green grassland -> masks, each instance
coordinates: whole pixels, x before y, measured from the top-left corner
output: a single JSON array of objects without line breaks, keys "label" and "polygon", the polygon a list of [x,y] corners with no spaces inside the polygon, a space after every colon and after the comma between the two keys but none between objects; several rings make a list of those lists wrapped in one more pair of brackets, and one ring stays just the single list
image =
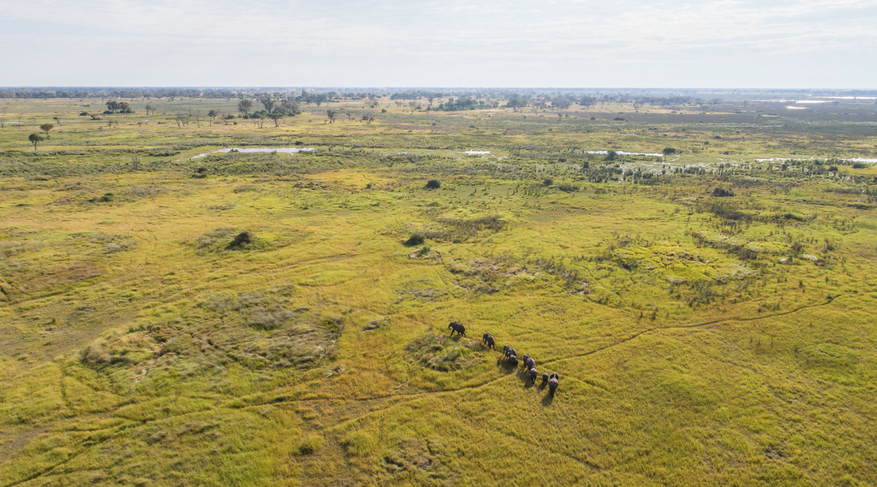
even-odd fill
[{"label": "green grassland", "polygon": [[[391,102],[330,104],[357,113],[328,123],[325,105],[262,127],[240,118],[212,122],[204,115],[178,128],[174,114],[235,111],[236,100],[151,101],[159,113],[143,116],[143,99],[131,103],[137,113],[95,120],[78,116],[104,100],[6,100],[5,121],[22,120],[0,132],[0,486],[142,485],[877,485],[877,274],[877,168],[842,160],[877,155],[877,106],[851,102],[788,115],[770,104],[727,102],[706,113],[614,105],[520,112],[500,109],[442,113],[408,110]],[[535,358],[538,370],[560,373],[558,393],[527,381],[479,343],[483,332]],[[301,147],[315,150],[297,153],[218,153],[192,158],[225,147]],[[56,115],[62,120],[35,152],[26,137]],[[683,152],[665,157],[626,155],[613,160],[587,151],[661,152],[667,146]],[[468,337],[448,337],[452,319],[466,324]],[[406,246],[414,233],[425,241]]]}]

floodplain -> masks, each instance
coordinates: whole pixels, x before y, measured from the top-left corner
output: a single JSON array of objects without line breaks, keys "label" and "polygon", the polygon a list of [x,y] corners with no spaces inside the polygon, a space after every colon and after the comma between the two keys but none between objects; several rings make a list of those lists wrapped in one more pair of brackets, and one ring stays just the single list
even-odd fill
[{"label": "floodplain", "polygon": [[[238,116],[239,99],[128,99],[134,113],[102,115],[106,98],[1,99],[0,160],[0,486],[121,485],[867,485],[877,484],[877,274],[877,167],[866,160],[877,158],[877,106],[872,99],[833,99],[820,104],[733,94],[709,104],[652,105],[624,100],[505,108],[506,99],[486,100],[475,110],[429,111],[425,99],[402,103],[383,96],[301,104],[299,114],[269,121]],[[560,374],[556,394],[502,358],[503,344],[534,357],[537,370]],[[450,336],[450,321],[464,323],[467,336]],[[494,335],[499,352],[482,346],[482,333]]]}]

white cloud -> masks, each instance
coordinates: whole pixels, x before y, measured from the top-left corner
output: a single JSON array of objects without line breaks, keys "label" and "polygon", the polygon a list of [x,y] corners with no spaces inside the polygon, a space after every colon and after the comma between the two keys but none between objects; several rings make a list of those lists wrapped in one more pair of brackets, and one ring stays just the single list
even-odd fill
[{"label": "white cloud", "polygon": [[[519,86],[523,85],[726,86],[729,80],[745,86],[774,86],[795,73],[794,86],[866,87],[867,79],[849,81],[848,72],[875,77],[877,70],[870,61],[877,52],[877,0],[842,0],[768,1],[716,0],[693,3],[620,0],[615,2],[506,0],[470,1],[307,1],[155,0],[148,2],[133,0],[32,0],[26,3],[0,0],[0,27],[19,24],[13,35],[0,36],[5,45],[17,47],[0,51],[0,62],[13,68],[0,72],[0,85],[145,84],[176,85],[474,85]],[[643,69],[665,72],[658,80],[636,78]],[[815,61],[832,65],[836,73],[815,72]],[[22,32],[25,19],[32,34]],[[810,69],[788,68],[811,64]]]}]

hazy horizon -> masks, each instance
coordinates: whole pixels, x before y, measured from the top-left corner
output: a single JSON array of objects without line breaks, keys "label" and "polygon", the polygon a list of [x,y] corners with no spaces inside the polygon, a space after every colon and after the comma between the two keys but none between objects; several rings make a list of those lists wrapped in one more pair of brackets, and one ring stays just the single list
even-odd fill
[{"label": "hazy horizon", "polygon": [[830,96],[835,93],[853,97],[872,98],[877,92],[877,88],[846,88],[842,87],[792,88],[787,87],[775,88],[743,87],[695,87],[691,88],[669,87],[630,87],[618,86],[614,87],[588,86],[564,87],[538,86],[353,86],[314,86],[300,85],[276,86],[194,85],[117,85],[113,86],[71,85],[0,85],[0,90],[24,89],[29,90],[128,90],[173,89],[229,90],[258,91],[279,90],[357,91],[370,90],[392,92],[441,90],[450,92],[455,91],[492,91],[513,93],[530,91],[539,92],[548,92],[552,91],[613,94],[624,93],[637,93],[736,94],[793,94],[797,93]]},{"label": "hazy horizon", "polygon": [[716,0],[696,4],[626,0],[605,4],[591,1],[547,2],[518,1],[448,2],[297,2],[263,1],[242,3],[223,0],[156,1],[145,4],[131,0],[39,1],[25,2],[0,1],[0,39],[7,47],[0,56],[4,69],[0,75],[0,86],[254,87],[259,86],[365,87],[552,88],[604,87],[608,89],[835,89],[842,90],[873,89],[877,63],[867,61],[877,56],[877,0],[767,2]]}]

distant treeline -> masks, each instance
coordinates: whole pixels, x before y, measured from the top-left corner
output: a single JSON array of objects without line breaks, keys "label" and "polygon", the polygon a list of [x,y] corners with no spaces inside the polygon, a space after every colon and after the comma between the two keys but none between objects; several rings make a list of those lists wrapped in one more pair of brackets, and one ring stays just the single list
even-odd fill
[{"label": "distant treeline", "polygon": [[[0,99],[94,98],[117,99],[180,99],[184,98],[227,99],[259,98],[263,97],[286,98],[309,104],[336,101],[369,100],[373,102],[386,96],[395,101],[407,100],[411,101],[428,100],[431,110],[460,110],[471,109],[475,105],[495,106],[497,101],[506,101],[508,107],[519,109],[527,107],[536,108],[554,107],[563,109],[575,104],[587,107],[602,103],[619,103],[647,106],[717,105],[723,103],[723,99],[715,96],[723,93],[734,100],[746,93],[753,96],[782,92],[778,90],[709,92],[709,96],[697,97],[696,94],[707,94],[693,90],[655,90],[631,89],[623,92],[577,89],[441,89],[391,88],[360,90],[317,88],[298,89],[288,88],[165,88],[149,87],[133,88],[99,87],[0,87]],[[814,96],[876,96],[877,92],[868,90],[830,91],[785,90],[781,93]],[[433,100],[443,100],[451,97],[457,98],[456,102],[445,102],[437,107],[433,105]]]},{"label": "distant treeline", "polygon": [[451,98],[446,102],[439,105],[438,107],[432,108],[432,110],[443,111],[455,111],[470,110],[490,108],[492,106],[483,101],[467,97],[462,97],[456,100]]},{"label": "distant treeline", "polygon": [[373,92],[347,92],[307,90],[242,90],[220,89],[180,88],[58,88],[54,89],[46,88],[0,88],[0,99],[37,99],[60,98],[127,98],[131,99],[142,98],[166,98],[170,99],[185,98],[230,99],[238,98],[271,96],[277,98],[291,98],[308,103],[329,101],[341,99],[350,100],[373,99],[383,95]]},{"label": "distant treeline", "polygon": [[442,98],[449,96],[441,92],[415,91],[406,91],[404,92],[396,92],[391,94],[390,99],[393,100],[412,100],[436,98]]},{"label": "distant treeline", "polygon": [[213,90],[182,88],[80,88],[58,89],[16,88],[0,88],[0,98],[38,99],[43,98],[87,98],[100,97],[113,98],[181,98],[185,97],[198,98],[238,98],[241,92],[226,90]]}]

